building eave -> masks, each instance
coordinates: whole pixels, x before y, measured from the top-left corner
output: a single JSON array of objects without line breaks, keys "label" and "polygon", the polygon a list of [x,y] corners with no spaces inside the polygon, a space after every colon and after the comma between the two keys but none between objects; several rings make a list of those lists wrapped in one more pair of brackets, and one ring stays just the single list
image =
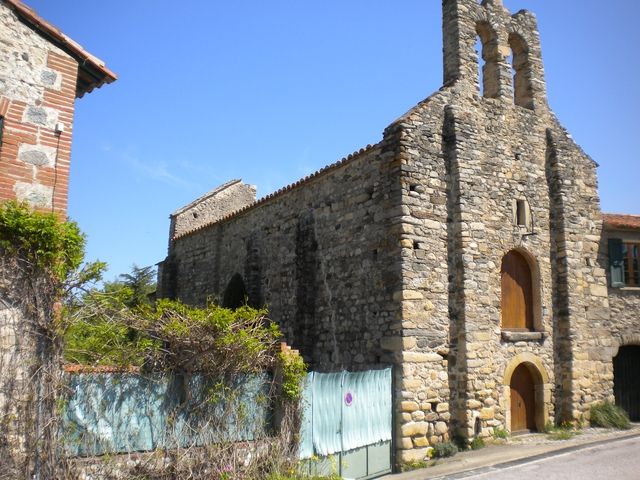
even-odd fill
[{"label": "building eave", "polygon": [[86,50],[79,44],[65,34],[58,28],[41,17],[32,9],[19,0],[2,0],[4,4],[14,12],[18,18],[53,44],[69,54],[78,61],[79,66],[76,96],[78,98],[105,84],[111,83],[117,80],[117,75],[107,67],[103,61]]}]

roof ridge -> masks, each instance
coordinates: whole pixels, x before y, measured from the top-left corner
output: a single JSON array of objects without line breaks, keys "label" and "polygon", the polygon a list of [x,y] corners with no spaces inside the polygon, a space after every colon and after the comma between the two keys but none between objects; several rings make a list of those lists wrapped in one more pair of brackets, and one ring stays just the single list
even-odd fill
[{"label": "roof ridge", "polygon": [[350,154],[345,157],[314,172],[265,196],[218,219],[186,231],[174,236],[171,240],[176,240],[188,236],[213,225],[230,219],[267,202],[307,183],[323,174],[349,163],[362,155],[371,151],[381,143],[370,144]]},{"label": "roof ridge", "polygon": [[240,183],[242,179],[234,179],[220,185],[214,189],[202,195],[194,200],[188,204],[180,208],[173,212],[170,216],[173,217],[183,213],[197,204],[225,190],[233,185]]},{"label": "roof ridge", "polygon": [[602,215],[605,216],[625,216],[640,217],[640,214],[624,213],[612,213],[602,212]]}]

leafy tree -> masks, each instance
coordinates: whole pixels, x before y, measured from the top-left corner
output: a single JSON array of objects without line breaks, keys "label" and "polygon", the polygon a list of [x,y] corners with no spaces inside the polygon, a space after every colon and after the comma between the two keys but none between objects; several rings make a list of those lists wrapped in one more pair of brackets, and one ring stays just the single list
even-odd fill
[{"label": "leafy tree", "polygon": [[89,365],[99,364],[110,365],[140,365],[144,360],[143,352],[152,346],[150,339],[143,336],[139,330],[120,322],[114,322],[114,318],[119,318],[131,310],[151,307],[150,295],[155,291],[155,271],[153,267],[139,267],[134,264],[130,273],[120,275],[116,281],[104,282],[102,288],[96,288],[86,291],[68,303],[64,313],[68,327],[65,333],[65,358],[67,362]]},{"label": "leafy tree", "polygon": [[150,297],[156,291],[156,284],[155,280],[156,274],[154,266],[140,267],[134,264],[131,273],[118,275],[120,280],[111,285],[110,288],[120,288],[124,287],[129,289],[129,298],[125,303],[127,306],[132,307],[143,305],[147,305],[151,303]]}]

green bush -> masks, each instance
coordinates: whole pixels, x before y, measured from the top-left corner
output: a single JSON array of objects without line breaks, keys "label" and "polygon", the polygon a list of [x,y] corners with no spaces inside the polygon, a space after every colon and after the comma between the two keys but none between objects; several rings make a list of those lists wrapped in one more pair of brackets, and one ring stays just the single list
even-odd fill
[{"label": "green bush", "polygon": [[62,220],[54,214],[34,211],[25,204],[20,204],[14,201],[9,201],[0,205],[0,249],[9,254],[23,258],[34,266],[46,272],[59,281],[64,281],[81,264],[84,257],[85,237],[81,232],[75,222]]},{"label": "green bush", "polygon": [[450,442],[442,442],[434,445],[434,449],[433,456],[435,458],[440,458],[451,457],[455,455],[458,451],[458,447],[454,443]]},{"label": "green bush", "polygon": [[475,437],[470,444],[470,448],[473,450],[478,450],[483,448],[486,446],[484,440],[480,437]]},{"label": "green bush", "polygon": [[592,405],[590,409],[590,420],[592,426],[607,428],[626,429],[630,429],[630,421],[626,412],[621,408],[608,401],[605,401],[598,404]]}]

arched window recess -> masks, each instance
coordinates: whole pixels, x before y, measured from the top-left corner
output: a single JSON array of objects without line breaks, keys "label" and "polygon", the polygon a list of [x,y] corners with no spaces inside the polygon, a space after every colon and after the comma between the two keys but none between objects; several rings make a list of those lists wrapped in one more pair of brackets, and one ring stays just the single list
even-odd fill
[{"label": "arched window recess", "polygon": [[529,48],[523,37],[516,33],[509,34],[509,43],[512,53],[513,88],[515,105],[530,109],[534,109],[534,105],[532,75]]},{"label": "arched window recess", "polygon": [[477,41],[476,45],[478,57],[478,82],[481,95],[486,98],[498,98],[499,94],[499,53],[498,38],[495,31],[488,22],[481,21],[476,24]]},{"label": "arched window recess", "polygon": [[514,249],[505,254],[501,263],[501,327],[503,331],[503,340],[540,340],[544,338],[542,331],[540,283],[539,278],[539,271],[536,261],[525,252],[519,249]]}]

